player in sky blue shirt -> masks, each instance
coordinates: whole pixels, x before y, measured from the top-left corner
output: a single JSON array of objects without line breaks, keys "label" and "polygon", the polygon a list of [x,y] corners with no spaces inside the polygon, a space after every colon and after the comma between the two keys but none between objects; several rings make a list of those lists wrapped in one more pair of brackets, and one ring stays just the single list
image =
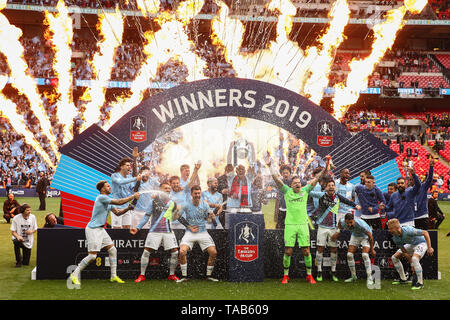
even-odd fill
[{"label": "player in sky blue shirt", "polygon": [[[133,188],[136,182],[141,180],[141,176],[133,177],[131,174],[132,167],[131,166],[131,159],[125,158],[119,162],[118,171],[117,171],[111,175],[111,191],[112,197],[117,199],[127,197],[133,194]],[[126,207],[125,203],[123,206]]]},{"label": "player in sky blue shirt", "polygon": [[188,224],[184,235],[180,243],[180,266],[182,273],[182,279],[179,280],[180,282],[187,281],[187,252],[191,250],[196,243],[198,243],[202,251],[207,251],[209,255],[206,273],[207,280],[214,281],[219,281],[212,277],[211,277],[216,260],[217,252],[215,244],[212,238],[206,230],[206,222],[208,218],[210,220],[215,218],[211,208],[209,206],[202,198],[202,194],[200,186],[194,185],[191,189],[190,197],[182,207],[179,214],[184,215]]},{"label": "player in sky blue shirt", "polygon": [[218,182],[216,178],[209,178],[207,182],[208,190],[202,192],[202,199],[207,202],[207,203],[214,212],[216,216],[215,221],[209,224],[207,224],[207,228],[216,229],[216,228],[223,229],[223,228],[217,216],[222,212],[223,195],[217,191],[218,187]]},{"label": "player in sky blue shirt", "polygon": [[128,197],[119,199],[112,199],[108,196],[111,194],[111,185],[106,181],[99,181],[96,186],[100,193],[97,197],[95,201],[91,218],[85,229],[88,250],[88,254],[78,265],[74,272],[70,274],[70,278],[73,284],[80,285],[79,278],[81,271],[85,269],[90,263],[96,259],[98,253],[103,248],[108,252],[109,256],[111,272],[111,282],[124,283],[117,275],[117,251],[110,237],[104,228],[108,217],[109,211],[113,211],[115,215],[121,216],[131,208],[130,206],[121,210],[119,210],[112,206],[120,206],[134,199],[139,199],[139,193],[135,193]]},{"label": "player in sky blue shirt", "polygon": [[[335,181],[336,193],[350,200],[355,201],[356,194],[355,191],[355,186],[349,182],[350,172],[348,169],[345,168],[340,171],[340,179]],[[354,208],[352,206],[342,203],[339,207],[338,213],[339,215],[339,220],[348,213],[353,212]]]},{"label": "player in sky blue shirt", "polygon": [[[177,205],[183,206],[186,202],[190,195],[190,189],[193,185],[194,181],[198,181],[198,171],[201,167],[201,163],[196,163],[193,172],[190,178],[188,183],[183,187],[181,183],[180,177],[176,176],[172,176],[169,180],[170,185],[171,189],[170,195],[171,199],[177,203]],[[179,220],[172,221],[172,229],[184,229],[185,227],[181,224]]]},{"label": "player in sky blue shirt", "polygon": [[433,255],[434,250],[431,246],[431,242],[428,231],[417,229],[411,226],[401,226],[401,225],[398,219],[393,218],[388,221],[388,231],[392,234],[394,243],[400,248],[391,258],[394,265],[400,277],[400,279],[394,281],[393,284],[404,284],[408,283],[400,258],[405,257],[411,265],[417,276],[417,282],[412,285],[413,290],[423,289],[423,274],[422,267],[420,263],[420,260],[427,251],[428,255]]},{"label": "player in sky blue shirt", "polygon": [[[372,229],[366,222],[361,219],[354,217],[352,213],[348,213],[339,221],[338,226],[341,229],[348,230],[352,233],[348,247],[347,258],[347,262],[351,272],[351,278],[345,280],[345,282],[352,282],[357,280],[354,256],[360,245],[362,246],[362,256],[367,276],[367,284],[373,284],[371,264],[369,253],[375,258],[376,253],[373,244],[373,240]],[[336,233],[331,238],[334,242],[340,234]]]}]

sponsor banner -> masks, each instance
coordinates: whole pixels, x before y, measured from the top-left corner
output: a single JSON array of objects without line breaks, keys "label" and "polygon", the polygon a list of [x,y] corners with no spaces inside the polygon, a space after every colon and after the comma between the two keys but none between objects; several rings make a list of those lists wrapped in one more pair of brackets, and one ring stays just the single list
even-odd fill
[{"label": "sponsor banner", "polygon": [[[65,279],[69,276],[66,271],[71,266],[77,265],[87,254],[87,246],[84,229],[70,228],[58,228],[56,229],[38,229],[37,254],[37,279]],[[117,271],[119,276],[125,279],[134,279],[140,274],[140,259],[144,248],[147,231],[143,230],[133,237],[128,230],[112,229],[107,229],[118,251],[118,260]],[[281,278],[283,274],[284,239],[282,230],[265,230],[261,232],[263,247],[259,246],[260,254],[258,260],[264,258],[264,264],[261,260],[264,278]],[[259,260],[248,262],[237,261],[241,267],[229,272],[230,251],[234,258],[234,242],[229,242],[229,234],[235,234],[227,230],[208,230],[215,243],[218,253],[213,276],[223,280],[230,280],[229,275],[236,277],[254,277],[246,267]],[[397,250],[389,233],[384,230],[374,231],[374,244],[376,255],[372,262],[381,269],[381,275],[383,279],[391,279],[398,276],[392,264],[391,257]],[[81,279],[108,279],[110,275],[109,261],[107,252],[102,250],[98,255],[96,260],[87,267],[81,274]],[[161,248],[150,256],[151,262],[147,270],[147,276],[152,279],[167,279],[169,254]],[[188,276],[195,278],[204,278],[206,270],[207,257],[196,244],[188,256]],[[438,260],[437,231],[430,230],[431,243],[436,252],[431,257],[426,254],[421,260],[425,279],[438,279]],[[337,274],[340,280],[350,276],[346,257],[350,236],[349,231],[343,231],[338,239],[338,251]],[[295,247],[291,261],[290,278],[305,278],[305,267],[301,248]],[[364,264],[359,250],[355,255],[357,274],[360,278],[365,278]],[[311,230],[311,253],[315,262],[316,244],[316,230]],[[185,230],[174,230],[178,243],[184,234]],[[329,251],[325,247],[324,257],[329,258]],[[324,273],[326,279],[329,269],[325,264]],[[180,276],[180,271],[178,267],[175,275]],[[314,263],[313,275],[317,274]],[[405,265],[405,271],[409,266]]]},{"label": "sponsor banner", "polygon": [[[12,188],[8,191],[16,196],[14,197],[37,197],[36,190],[35,188],[24,189],[20,188]],[[53,188],[48,188],[47,191],[47,197],[60,197],[60,191]],[[7,196],[6,191],[6,189],[4,189],[0,188],[0,197],[5,197]]]}]

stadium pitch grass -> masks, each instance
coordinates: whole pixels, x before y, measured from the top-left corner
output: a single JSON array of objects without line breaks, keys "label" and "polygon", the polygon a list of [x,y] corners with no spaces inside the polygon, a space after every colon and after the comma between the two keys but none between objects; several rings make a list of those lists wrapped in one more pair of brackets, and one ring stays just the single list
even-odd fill
[{"label": "stadium pitch grass", "polygon": [[[318,300],[450,300],[450,237],[445,236],[450,229],[450,217],[447,215],[438,232],[438,266],[441,273],[441,280],[424,280],[424,290],[416,291],[411,290],[409,285],[405,286],[395,286],[391,284],[392,280],[382,280],[380,290],[375,289],[371,290],[367,288],[365,279],[361,279],[354,283],[347,284],[342,281],[335,283],[328,280],[312,285],[308,283],[302,278],[294,278],[286,285],[281,284],[281,274],[279,279],[266,279],[262,282],[254,283],[237,283],[224,281],[213,283],[201,280],[195,280],[178,284],[168,280],[154,280],[150,279],[138,284],[134,283],[134,279],[125,279],[125,284],[110,283],[107,279],[103,280],[82,280],[80,290],[68,290],[65,280],[31,280],[31,273],[36,263],[36,242],[33,248],[30,265],[15,269],[14,249],[11,239],[10,225],[3,219],[0,224],[0,239],[3,244],[0,248],[0,300],[164,300]],[[60,198],[47,198],[47,211],[37,211],[40,202],[37,198],[17,198],[20,204],[27,203],[31,205],[32,213],[37,217],[38,227],[42,227],[44,223],[44,217],[48,212],[59,213]],[[266,228],[273,228],[273,202],[265,207]],[[450,213],[450,202],[440,201],[439,205],[444,212]],[[1,204],[6,199],[0,198]]]}]

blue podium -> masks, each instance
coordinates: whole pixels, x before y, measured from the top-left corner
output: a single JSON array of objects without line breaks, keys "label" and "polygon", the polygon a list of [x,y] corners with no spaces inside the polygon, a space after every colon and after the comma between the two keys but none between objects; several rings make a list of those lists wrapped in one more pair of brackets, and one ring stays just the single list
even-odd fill
[{"label": "blue podium", "polygon": [[264,215],[260,214],[256,214],[226,213],[226,224],[228,228],[228,236],[229,252],[228,257],[229,267],[228,280],[234,282],[259,282],[264,281],[264,249],[263,245],[265,224],[264,223]]}]

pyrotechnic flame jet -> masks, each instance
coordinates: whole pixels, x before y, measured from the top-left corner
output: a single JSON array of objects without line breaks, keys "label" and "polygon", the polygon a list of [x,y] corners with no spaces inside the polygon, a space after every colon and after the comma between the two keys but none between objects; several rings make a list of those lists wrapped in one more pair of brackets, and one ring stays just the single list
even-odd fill
[{"label": "pyrotechnic flame jet", "polygon": [[72,130],[73,128],[73,118],[77,115],[77,110],[73,102],[72,88],[73,80],[71,69],[71,64],[72,52],[71,47],[73,39],[73,35],[72,20],[68,13],[68,9],[65,5],[63,0],[59,0],[57,5],[58,13],[54,15],[45,10],[45,18],[44,22],[48,27],[45,34],[45,38],[51,41],[54,52],[53,69],[58,79],[56,90],[59,96],[57,103],[57,115],[59,122],[63,125],[64,131],[63,143],[67,143],[72,140],[73,136]]},{"label": "pyrotechnic flame jet", "polygon": [[102,39],[97,43],[98,50],[89,62],[92,67],[94,78],[91,82],[89,87],[85,89],[84,97],[89,96],[89,101],[85,106],[85,110],[83,115],[84,121],[80,131],[83,131],[93,124],[99,122],[101,118],[101,109],[105,101],[105,95],[108,84],[111,77],[111,72],[114,65],[115,57],[118,48],[122,42],[124,27],[124,23],[123,18],[117,6],[114,13],[103,13],[99,15],[99,23],[96,25]]},{"label": "pyrotechnic flame jet", "polygon": [[[158,68],[172,59],[182,62],[188,70],[188,75],[186,80],[189,82],[206,78],[203,73],[208,63],[202,59],[194,52],[195,44],[189,40],[188,36],[184,30],[187,25],[200,11],[204,4],[204,0],[188,0],[180,3],[175,14],[167,12],[161,12],[155,20],[160,25],[161,29],[156,32],[146,32],[144,35],[147,41],[144,47],[144,52],[146,59],[131,86],[131,95],[124,99],[119,99],[111,105],[111,110],[109,119],[102,128],[107,130],[122,116],[142,101],[145,90],[150,87],[151,81],[155,79]],[[160,7],[155,2],[149,1],[145,1],[145,6],[139,8],[145,12],[144,16],[148,17],[152,13],[156,13]],[[143,6],[141,1],[137,4]]]},{"label": "pyrotechnic flame jet", "polygon": [[387,50],[391,48],[399,31],[403,28],[405,22],[404,17],[408,9],[411,13],[420,13],[428,2],[425,0],[406,0],[404,6],[388,11],[386,16],[386,20],[379,24],[377,24],[373,27],[374,35],[374,41],[372,45],[372,50],[369,56],[361,60],[352,60],[349,65],[351,70],[347,77],[346,84],[340,83],[335,85],[335,95],[333,99],[334,111],[334,116],[339,120],[344,116],[349,106],[357,102],[361,90],[367,89],[369,76],[371,75],[377,64],[381,61]]},{"label": "pyrotechnic flame jet", "polygon": [[297,92],[304,84],[302,75],[306,73],[303,52],[296,42],[291,41],[288,37],[292,29],[292,22],[296,12],[295,6],[289,1],[274,0],[268,3],[268,9],[274,11],[276,10],[280,12],[277,25],[277,36],[275,41],[270,41],[267,49],[258,50],[253,53],[247,53],[241,52],[241,48],[245,31],[243,23],[239,19],[229,18],[229,8],[223,1],[214,0],[219,8],[219,13],[212,21],[212,32],[211,37],[213,43],[223,48],[225,58],[233,67],[239,77],[259,80],[282,86]]},{"label": "pyrotechnic flame jet", "polygon": [[[9,68],[11,71],[11,85],[28,98],[30,104],[30,108],[38,120],[43,132],[48,139],[52,149],[57,158],[59,158],[59,154],[55,136],[52,131],[52,127],[49,119],[38,91],[36,83],[31,75],[27,72],[28,66],[23,56],[25,50],[19,40],[22,35],[22,30],[10,24],[7,18],[0,12],[0,51],[5,55]],[[6,7],[6,0],[0,0],[0,11]]]},{"label": "pyrotechnic flame jet", "polygon": [[314,62],[302,93],[316,104],[319,104],[323,97],[324,91],[328,84],[330,71],[335,57],[336,50],[344,40],[344,30],[348,23],[350,18],[350,9],[347,0],[336,0],[333,4],[328,16],[331,20],[328,29],[318,41],[320,44],[320,49],[316,46],[311,47],[306,50],[306,55],[307,57],[311,55],[314,57]]},{"label": "pyrotechnic flame jet", "polygon": [[[35,138],[34,133],[30,131],[25,123],[24,119],[17,111],[17,107],[15,103],[8,99],[1,93],[0,94],[0,115],[4,117],[8,120],[15,131],[23,135],[26,143],[32,146],[35,150],[49,166],[55,169],[55,166],[49,156],[40,144],[40,142]],[[0,75],[0,93],[6,84],[8,78]]]}]

